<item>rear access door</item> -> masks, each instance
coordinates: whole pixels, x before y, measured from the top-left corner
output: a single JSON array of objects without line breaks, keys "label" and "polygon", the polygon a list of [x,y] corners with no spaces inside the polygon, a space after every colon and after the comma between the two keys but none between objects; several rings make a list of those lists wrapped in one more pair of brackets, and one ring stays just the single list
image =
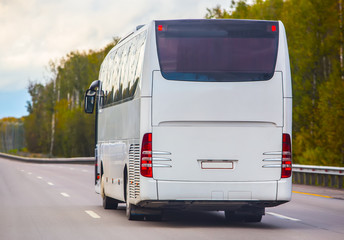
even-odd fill
[{"label": "rear access door", "polygon": [[228,182],[273,181],[280,180],[281,170],[279,166],[281,162],[283,109],[282,72],[274,72],[277,53],[278,33],[278,23],[263,21],[238,21],[232,20],[220,21],[198,20],[189,20],[185,21],[164,21],[156,22],[157,45],[161,71],[153,71],[152,113],[153,179],[164,181],[215,182]]}]

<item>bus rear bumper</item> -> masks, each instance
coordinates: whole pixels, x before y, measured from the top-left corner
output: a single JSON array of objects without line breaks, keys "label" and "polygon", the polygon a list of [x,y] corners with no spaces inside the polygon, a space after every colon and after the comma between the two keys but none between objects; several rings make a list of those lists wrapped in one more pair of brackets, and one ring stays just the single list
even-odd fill
[{"label": "bus rear bumper", "polygon": [[144,209],[150,208],[153,209],[158,209],[201,210],[209,210],[230,211],[244,209],[263,209],[266,207],[273,207],[290,201],[290,196],[287,192],[291,192],[291,185],[287,180],[273,181],[249,182],[197,182],[175,181],[163,181],[159,180],[155,183],[158,188],[157,194],[157,198],[141,198],[134,204]]},{"label": "bus rear bumper", "polygon": [[[277,199],[278,189],[278,181],[243,182],[198,182],[176,181],[157,181],[158,191],[158,200],[184,200],[207,201],[266,201],[289,200],[287,199]],[[283,186],[289,188],[285,190],[291,192],[291,186]]]},{"label": "bus rear bumper", "polygon": [[288,201],[197,201],[177,200],[161,201],[158,200],[154,201],[141,201],[136,205],[143,208],[141,209],[158,209],[156,208],[162,209],[166,209],[189,210],[196,210],[217,211],[234,211],[240,209],[263,209],[267,207],[274,207],[287,202]]}]

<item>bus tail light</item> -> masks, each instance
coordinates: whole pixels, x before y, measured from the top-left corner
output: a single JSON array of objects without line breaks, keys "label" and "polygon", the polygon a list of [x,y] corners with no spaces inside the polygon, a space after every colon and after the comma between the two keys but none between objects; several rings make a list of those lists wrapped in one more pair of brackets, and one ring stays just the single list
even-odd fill
[{"label": "bus tail light", "polygon": [[291,139],[289,134],[283,134],[282,157],[282,168],[281,177],[283,178],[287,178],[291,177],[292,171],[292,158],[291,143]]},{"label": "bus tail light", "polygon": [[146,133],[143,137],[141,148],[141,154],[140,167],[141,175],[145,177],[149,177],[151,178],[153,177],[152,168],[152,133]]},{"label": "bus tail light", "polygon": [[99,179],[100,181],[100,175],[98,171],[98,162],[96,158],[95,163],[95,186],[97,183]]}]

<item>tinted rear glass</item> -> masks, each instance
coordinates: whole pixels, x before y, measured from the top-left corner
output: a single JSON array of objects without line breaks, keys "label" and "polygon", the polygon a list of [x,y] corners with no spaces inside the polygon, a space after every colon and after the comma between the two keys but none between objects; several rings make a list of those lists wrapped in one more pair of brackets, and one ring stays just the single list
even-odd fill
[{"label": "tinted rear glass", "polygon": [[278,46],[278,22],[272,21],[227,20],[175,20],[173,21],[156,21],[156,30],[158,53],[162,75],[169,80],[196,81],[219,81],[223,82],[238,81],[261,81],[271,79],[274,73]]}]

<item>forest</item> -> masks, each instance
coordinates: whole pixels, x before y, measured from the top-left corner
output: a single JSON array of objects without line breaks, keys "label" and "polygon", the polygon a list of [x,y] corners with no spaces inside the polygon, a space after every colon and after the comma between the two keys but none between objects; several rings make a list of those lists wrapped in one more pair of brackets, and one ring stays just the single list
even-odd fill
[{"label": "forest", "polygon": [[293,83],[293,159],[295,163],[314,165],[344,166],[344,76],[343,49],[344,45],[343,38],[343,0],[256,0],[253,5],[249,5],[244,1],[231,1],[230,9],[224,9],[218,6],[207,10],[206,18],[227,18],[250,19],[282,20],[286,28]]},{"label": "forest", "polygon": [[[230,18],[243,19],[281,20],[285,26],[287,34],[293,84],[293,159],[294,163],[315,165],[344,166],[344,68],[343,49],[344,45],[343,18],[343,0],[257,0],[249,5],[246,0],[234,1],[228,0],[228,8],[221,6],[211,6],[205,10],[205,18],[212,19]],[[115,38],[112,42],[100,50],[90,50],[86,52],[72,51],[57,62],[49,63],[51,78],[46,84],[35,82],[30,82],[28,89],[31,99],[27,104],[29,115],[16,121],[3,119],[0,123],[0,136],[6,134],[2,129],[5,124],[19,124],[23,129],[25,140],[25,150],[31,153],[41,153],[51,156],[73,157],[78,156],[94,156],[94,115],[88,115],[83,113],[83,96],[90,83],[97,78],[101,63],[109,50],[117,43],[119,39]],[[10,149],[0,149],[8,152]]]}]

